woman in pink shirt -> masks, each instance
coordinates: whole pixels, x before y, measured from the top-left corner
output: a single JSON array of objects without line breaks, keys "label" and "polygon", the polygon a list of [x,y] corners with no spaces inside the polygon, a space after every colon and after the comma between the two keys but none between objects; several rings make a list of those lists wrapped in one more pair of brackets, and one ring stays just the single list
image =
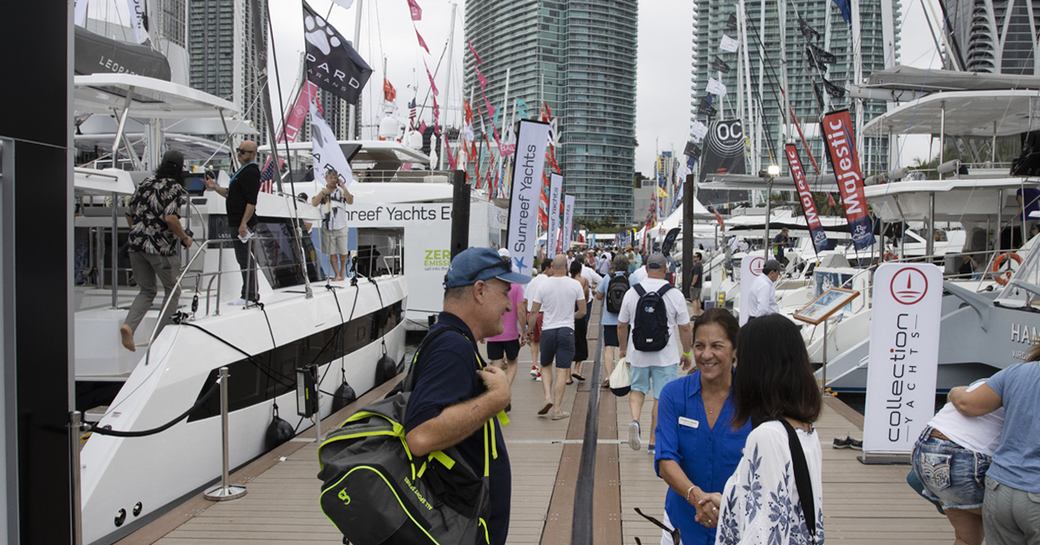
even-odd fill
[{"label": "woman in pink shirt", "polygon": [[[494,337],[486,338],[488,359],[493,364],[505,369],[511,385],[516,375],[519,350],[521,342],[520,324],[526,324],[526,309],[523,304],[524,294],[523,286],[519,284],[512,284],[509,293],[510,306],[509,311],[502,316],[503,326],[502,333]],[[510,260],[508,249],[499,249],[499,253],[506,261]]]}]

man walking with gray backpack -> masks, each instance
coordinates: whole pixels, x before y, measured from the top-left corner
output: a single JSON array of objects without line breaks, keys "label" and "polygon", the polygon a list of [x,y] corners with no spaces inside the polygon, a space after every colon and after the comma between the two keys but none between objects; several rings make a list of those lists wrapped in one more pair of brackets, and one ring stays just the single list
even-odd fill
[{"label": "man walking with gray backpack", "polygon": [[[661,254],[653,254],[646,262],[647,278],[636,284],[625,294],[618,317],[619,356],[628,358],[632,375],[629,403],[632,419],[629,425],[629,445],[634,451],[640,448],[640,428],[639,421],[646,394],[652,391],[654,395],[651,430],[656,425],[657,401],[664,386],[677,376],[679,364],[686,370],[692,365],[692,329],[686,302],[681,293],[665,280],[668,260]],[[681,355],[676,343],[677,335],[682,347]],[[652,441],[648,449],[654,450]]]}]

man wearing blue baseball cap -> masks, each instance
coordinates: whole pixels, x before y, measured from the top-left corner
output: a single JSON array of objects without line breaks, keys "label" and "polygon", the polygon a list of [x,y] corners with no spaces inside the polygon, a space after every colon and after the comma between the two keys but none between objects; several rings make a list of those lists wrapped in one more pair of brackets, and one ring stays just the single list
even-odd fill
[{"label": "man wearing blue baseball cap", "polygon": [[[479,354],[476,341],[500,334],[503,329],[502,316],[510,310],[510,283],[528,283],[531,278],[512,272],[510,264],[491,248],[470,248],[453,257],[444,281],[443,311],[429,331],[415,364],[415,385],[409,399],[405,418],[406,440],[413,455],[419,457],[453,446],[473,468],[484,468],[485,443],[482,431],[484,424],[506,408],[511,398],[509,382],[505,371],[495,366],[488,366]],[[511,493],[511,471],[501,426],[494,426],[497,455],[490,462],[490,495],[489,534],[492,545],[504,545],[508,531]]]}]

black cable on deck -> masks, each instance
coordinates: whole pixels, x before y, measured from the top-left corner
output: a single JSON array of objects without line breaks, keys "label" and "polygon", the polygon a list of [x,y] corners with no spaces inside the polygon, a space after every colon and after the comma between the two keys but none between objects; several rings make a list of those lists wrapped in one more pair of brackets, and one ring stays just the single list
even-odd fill
[{"label": "black cable on deck", "polygon": [[[593,545],[593,506],[595,473],[598,437],[598,406],[599,400],[603,335],[602,324],[598,324],[599,330],[592,373],[589,378],[590,390],[578,475],[575,490],[571,545]],[[604,303],[600,303],[601,317]]]}]

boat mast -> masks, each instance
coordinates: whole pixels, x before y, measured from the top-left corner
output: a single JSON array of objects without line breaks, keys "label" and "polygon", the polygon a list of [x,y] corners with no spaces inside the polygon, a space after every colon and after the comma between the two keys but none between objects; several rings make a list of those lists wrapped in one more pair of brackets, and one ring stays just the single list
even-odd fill
[{"label": "boat mast", "polygon": [[[790,137],[791,116],[790,97],[790,91],[788,81],[788,65],[786,45],[787,42],[786,37],[787,33],[786,14],[787,0],[779,0],[778,7],[778,21],[780,40],[781,76],[783,90],[783,102],[784,112],[781,119],[783,123],[783,128],[781,132],[781,146],[793,140]],[[783,150],[777,150],[779,157]]]},{"label": "boat mast", "polygon": [[[456,18],[457,3],[453,1],[451,4],[451,17],[447,47],[448,53],[448,59],[444,101],[445,105],[452,104],[450,100],[454,59],[454,34]],[[438,170],[443,169],[445,158],[450,149],[448,134],[446,128],[442,130],[442,149],[438,157]],[[446,111],[444,116],[446,121],[449,113]]]},{"label": "boat mast", "polygon": [[[355,28],[353,45],[357,50],[360,46],[361,21],[362,17],[364,0],[356,0]],[[356,105],[352,104],[348,104],[349,117],[348,118],[348,140],[354,140],[360,137],[356,132],[355,127],[358,114]]]},{"label": "boat mast", "polygon": [[[854,73],[854,82],[857,86],[862,85],[863,81],[861,24],[860,5],[860,0],[851,0],[851,16],[852,36],[853,44],[852,49]],[[863,102],[861,98],[854,98],[855,111],[856,143],[856,149],[862,158],[864,137],[862,129],[864,120],[863,117]]]},{"label": "boat mast", "polygon": [[751,171],[757,173],[760,168],[760,150],[756,126],[757,113],[752,90],[752,73],[750,65],[748,43],[745,0],[738,0],[738,32],[741,45],[740,58],[738,58],[738,87],[742,77],[744,90],[746,94],[746,130],[756,130],[756,138],[753,142],[751,157],[752,167]]}]

